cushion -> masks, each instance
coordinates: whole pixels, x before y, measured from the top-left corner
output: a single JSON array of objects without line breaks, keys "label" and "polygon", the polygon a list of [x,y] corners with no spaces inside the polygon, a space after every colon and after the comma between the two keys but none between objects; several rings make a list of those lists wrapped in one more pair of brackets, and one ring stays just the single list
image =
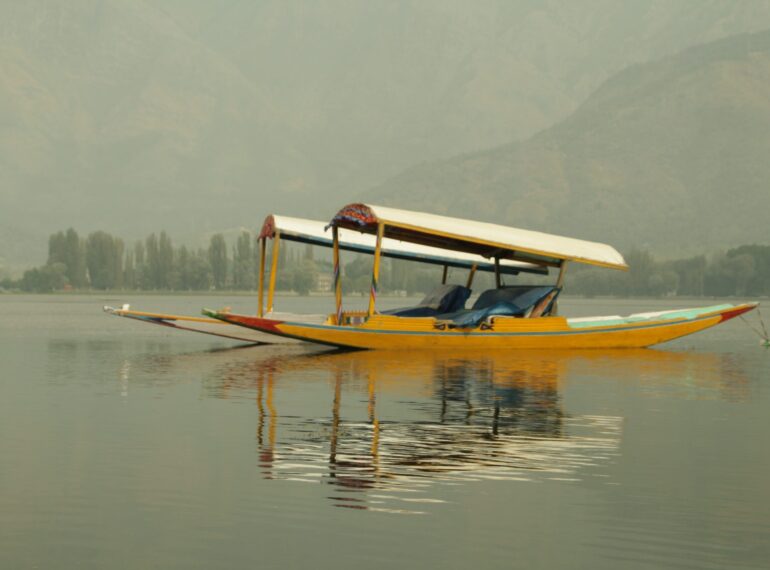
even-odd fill
[{"label": "cushion", "polygon": [[548,298],[547,305],[540,309],[540,314],[547,314],[559,290],[553,286],[518,286],[499,289],[493,289],[486,291],[479,297],[471,310],[457,311],[437,316],[437,320],[448,322],[451,327],[466,328],[474,328],[491,317],[498,316],[505,316],[524,317],[540,302]]},{"label": "cushion", "polygon": [[426,295],[417,306],[388,310],[382,312],[385,314],[407,317],[432,316],[443,313],[449,313],[462,309],[471,293],[469,288],[459,285],[441,285]]},{"label": "cushion", "polygon": [[519,306],[528,308],[553,290],[554,286],[543,286],[521,285],[487,290],[482,293],[475,302],[472,307],[473,310],[482,309],[489,307],[497,303],[502,302],[512,303]]}]

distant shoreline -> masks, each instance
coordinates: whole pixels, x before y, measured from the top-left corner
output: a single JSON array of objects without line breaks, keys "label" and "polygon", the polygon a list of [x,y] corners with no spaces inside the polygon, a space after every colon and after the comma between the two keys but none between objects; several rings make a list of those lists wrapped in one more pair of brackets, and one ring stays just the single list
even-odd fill
[{"label": "distant shoreline", "polygon": [[[118,296],[147,297],[179,297],[190,296],[213,297],[257,297],[257,291],[167,291],[129,290],[85,290],[59,291],[44,293],[21,291],[0,290],[0,296],[71,296],[114,297]],[[723,299],[759,301],[770,301],[770,296],[694,296],[690,295],[678,296],[673,295],[651,296],[623,296],[601,295],[587,296],[565,292],[560,298],[564,298],[572,300],[683,300],[708,300]],[[311,297],[333,299],[334,295],[330,292],[312,292],[306,295],[301,295],[294,292],[276,292],[276,297],[303,298]],[[406,295],[387,293],[378,293],[378,298],[416,298],[423,297],[424,293],[415,293],[411,295]],[[349,294],[344,297],[365,297],[365,294]]]}]

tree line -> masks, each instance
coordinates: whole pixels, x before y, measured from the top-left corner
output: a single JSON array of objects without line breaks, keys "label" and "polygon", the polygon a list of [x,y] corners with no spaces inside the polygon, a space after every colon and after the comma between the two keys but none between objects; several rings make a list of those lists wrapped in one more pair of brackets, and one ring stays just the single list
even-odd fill
[{"label": "tree line", "polygon": [[[27,270],[19,280],[5,279],[0,282],[0,288],[33,292],[48,292],[64,290],[227,291],[253,291],[257,288],[259,265],[259,242],[254,234],[242,231],[230,246],[222,233],[212,234],[207,247],[175,246],[166,232],[154,233],[127,248],[123,240],[103,231],[96,231],[83,238],[71,228],[51,235],[48,241],[48,257],[45,265]],[[630,268],[628,272],[611,271],[574,264],[570,265],[566,287],[567,293],[586,296],[770,296],[770,246],[744,245],[710,257],[703,255],[674,260],[657,260],[649,251],[635,250],[625,255]],[[306,294],[313,290],[330,290],[332,269],[328,251],[325,259],[314,259],[312,247],[284,242],[280,245],[276,289]],[[396,260],[382,260],[380,292],[399,291],[411,294],[430,290],[440,281],[441,268]],[[372,255],[356,255],[343,266],[343,292],[368,294],[371,281]],[[477,274],[474,288],[478,290],[493,286],[491,275]],[[450,270],[450,282],[464,282],[468,271]],[[544,281],[542,277],[522,276],[514,280],[523,282]],[[267,248],[266,268],[270,266],[271,247]],[[462,273],[458,280],[456,271]]]},{"label": "tree line", "polygon": [[[224,235],[220,233],[211,236],[207,247],[175,246],[166,232],[154,233],[128,247],[122,239],[103,231],[96,231],[83,238],[72,228],[50,235],[48,242],[48,256],[45,264],[26,271],[19,280],[5,279],[0,282],[1,289],[43,293],[68,290],[213,291],[255,291],[258,285],[259,259],[260,252],[258,238],[248,231],[241,231],[230,248]],[[314,259],[312,246],[282,241],[279,248],[278,271],[276,277],[276,290],[305,294],[316,289],[331,290],[332,265],[328,251],[325,259]],[[417,267],[413,264],[384,259],[381,271],[380,290],[385,292],[397,289],[411,293],[425,291],[435,286],[437,278],[435,267]],[[368,293],[371,281],[372,256],[354,254],[352,260],[343,264],[343,290],[347,293]],[[266,254],[266,275],[271,264],[272,247],[268,247]]]},{"label": "tree line", "polygon": [[[48,243],[48,257],[45,265],[27,270],[19,280],[5,279],[0,283],[0,287],[32,292],[49,292],[63,290],[126,290],[171,291],[255,290],[257,285],[259,262],[259,246],[256,236],[244,230],[229,248],[223,233],[212,235],[207,247],[194,248],[183,245],[176,247],[166,232],[154,233],[127,248],[123,240],[103,231],[95,231],[83,239],[73,228],[50,235]],[[316,265],[304,264],[302,276],[297,268],[301,253],[285,246],[280,249],[280,262],[294,268],[284,272],[278,284],[283,289],[297,288],[306,293],[315,286]]]},{"label": "tree line", "polygon": [[673,260],[657,260],[649,251],[635,250],[627,253],[625,257],[630,269],[626,272],[612,271],[575,265],[569,268],[575,272],[567,279],[567,292],[586,296],[616,296],[621,297],[644,296],[702,296],[723,297],[728,296],[757,297],[770,295],[770,245],[743,245],[709,257],[702,255]]}]

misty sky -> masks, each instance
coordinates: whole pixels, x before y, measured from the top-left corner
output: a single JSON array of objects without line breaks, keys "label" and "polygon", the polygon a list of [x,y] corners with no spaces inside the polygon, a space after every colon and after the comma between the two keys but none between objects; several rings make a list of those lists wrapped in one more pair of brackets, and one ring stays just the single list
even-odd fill
[{"label": "misty sky", "polygon": [[724,1],[479,1],[322,2],[170,0],[36,0],[0,3],[0,270],[16,269],[44,261],[47,235],[71,226],[83,233],[104,228],[130,241],[165,228],[177,241],[202,242],[214,231],[256,226],[269,211],[327,219],[337,206],[358,198],[414,166],[526,139],[567,117],[610,76],[635,63],[655,60],[691,46],[733,35],[770,28],[770,2]]}]

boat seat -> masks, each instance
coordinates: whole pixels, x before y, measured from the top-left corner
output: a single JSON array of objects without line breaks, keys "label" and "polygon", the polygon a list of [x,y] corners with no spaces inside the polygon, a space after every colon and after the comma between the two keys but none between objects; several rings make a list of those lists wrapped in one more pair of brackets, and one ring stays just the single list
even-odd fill
[{"label": "boat seat", "polygon": [[435,316],[440,314],[454,312],[463,309],[464,306],[471,293],[470,289],[461,285],[441,285],[429,293],[415,306],[382,311],[382,314],[404,317],[424,317]]},{"label": "boat seat", "polygon": [[500,316],[527,317],[536,312],[536,316],[544,316],[549,314],[561,289],[554,286],[515,286],[498,289],[491,289],[482,293],[476,301],[471,309],[438,315],[436,319],[438,328],[475,328],[493,317]]}]

